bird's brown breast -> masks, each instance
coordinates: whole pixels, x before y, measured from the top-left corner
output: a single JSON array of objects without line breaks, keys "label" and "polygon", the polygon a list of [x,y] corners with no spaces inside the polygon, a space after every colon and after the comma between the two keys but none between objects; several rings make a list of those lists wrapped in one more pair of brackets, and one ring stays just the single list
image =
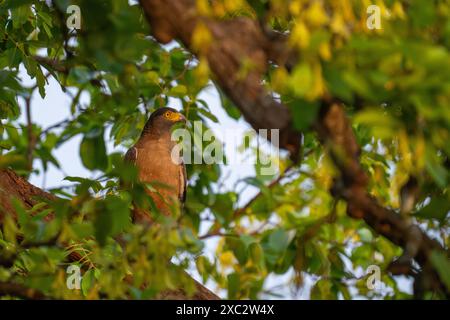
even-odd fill
[{"label": "bird's brown breast", "polygon": [[139,180],[145,183],[149,183],[155,191],[148,191],[158,209],[163,213],[168,215],[179,209],[180,205],[180,191],[184,190],[185,182],[180,175],[180,171],[184,169],[182,164],[175,163],[172,158],[172,151],[173,145],[171,143],[157,139],[158,140],[148,140],[136,145],[137,153],[136,165],[139,172]]}]

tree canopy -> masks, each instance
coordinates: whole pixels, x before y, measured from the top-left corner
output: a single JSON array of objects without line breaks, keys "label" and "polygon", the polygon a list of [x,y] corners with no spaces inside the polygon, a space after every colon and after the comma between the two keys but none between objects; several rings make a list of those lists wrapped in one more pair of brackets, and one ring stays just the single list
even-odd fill
[{"label": "tree canopy", "polygon": [[[124,1],[102,0],[0,0],[0,296],[27,298],[133,299],[172,298],[180,294],[196,298],[215,298],[212,294],[183,272],[192,267],[216,292],[233,299],[279,297],[278,290],[267,285],[272,275],[286,275],[294,291],[303,288],[306,277],[314,283],[308,295],[313,299],[387,298],[448,298],[450,293],[449,230],[450,195],[448,190],[450,161],[450,5],[448,1],[404,0],[329,0],[158,0]],[[200,121],[203,129],[221,121],[200,94],[213,86],[221,97],[221,106],[232,119],[243,119],[254,129],[279,129],[280,156],[275,175],[260,174],[261,162],[255,163],[255,174],[241,180],[232,188],[225,188],[224,164],[187,164],[189,186],[183,215],[176,219],[155,214],[156,223],[150,227],[131,223],[132,207],[155,207],[136,178],[136,169],[123,161],[123,152],[106,153],[105,140],[127,149],[138,137],[151,112],[176,101],[190,122]],[[72,186],[43,191],[22,179],[60,165],[54,154],[55,149],[81,135],[80,157],[84,166],[99,178],[65,177]],[[71,95],[71,116],[51,127],[41,127],[32,120],[33,97],[46,98],[49,78],[55,79],[64,91]],[[69,265],[80,266],[82,275],[81,290],[71,290],[67,285]],[[406,276],[415,284],[412,294],[397,284],[399,276]],[[371,288],[373,267],[378,271],[384,290]],[[205,253],[205,242],[218,238],[213,257]],[[243,188],[253,187],[259,191],[252,199],[242,199]],[[22,68],[36,83],[27,87],[20,78]],[[242,150],[258,151],[242,140]],[[89,95],[89,104],[80,103],[81,94]],[[207,233],[199,232],[206,225]]]}]

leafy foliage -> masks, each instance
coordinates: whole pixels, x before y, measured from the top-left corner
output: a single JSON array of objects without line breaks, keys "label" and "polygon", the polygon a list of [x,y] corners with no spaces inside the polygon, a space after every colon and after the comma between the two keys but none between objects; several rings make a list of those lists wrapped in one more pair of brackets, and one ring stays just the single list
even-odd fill
[{"label": "leafy foliage", "polygon": [[[133,204],[146,208],[154,206],[136,179],[136,171],[123,163],[121,154],[106,154],[105,138],[127,148],[137,138],[150,112],[177,100],[190,121],[201,120],[206,129],[211,122],[220,122],[200,95],[208,87],[213,86],[207,60],[193,56],[179,44],[163,46],[153,38],[139,6],[125,1],[69,1],[0,1],[0,169],[9,167],[25,175],[39,171],[33,164],[40,160],[45,171],[50,164],[60,167],[53,150],[76,137],[81,136],[80,155],[84,167],[102,174],[99,179],[66,177],[73,187],[51,190],[59,199],[42,202],[27,211],[17,201],[18,225],[7,214],[0,235],[0,263],[0,281],[14,281],[58,298],[153,298],[164,290],[177,288],[184,282],[191,293],[195,289],[182,271],[190,267],[196,269],[205,283],[210,281],[231,299],[277,297],[279,287],[268,288],[269,277],[282,274],[294,290],[303,287],[306,278],[314,280],[309,296],[315,300],[360,297],[403,298],[409,296],[386,270],[389,264],[402,250],[368,228],[365,223],[346,216],[346,203],[332,197],[329,192],[336,171],[311,129],[318,114],[320,99],[331,95],[344,101],[362,151],[361,160],[371,179],[370,192],[386,206],[400,208],[400,189],[412,175],[419,181],[420,193],[410,216],[447,247],[449,226],[450,88],[450,7],[447,1],[376,1],[381,10],[382,29],[367,29],[367,1],[250,0],[196,1],[199,12],[222,20],[243,16],[262,20],[272,28],[289,35],[289,45],[299,51],[299,60],[290,72],[276,64],[266,76],[265,84],[291,108],[294,126],[305,133],[301,165],[293,166],[287,158],[281,158],[276,183],[261,175],[248,177],[229,190],[222,187],[226,178],[221,165],[192,164],[187,167],[190,180],[185,212],[181,219],[154,216],[158,223],[150,228],[130,223]],[[45,99],[48,76],[56,79],[64,91],[73,92],[70,118],[51,129],[19,122],[19,100],[30,102],[38,94]],[[69,263],[77,263],[83,270],[82,290],[67,290],[65,269]],[[72,2],[80,6],[82,14],[82,30],[69,30],[66,26],[66,9]],[[365,271],[369,265],[380,265],[384,290],[368,290]],[[437,254],[431,260],[448,285],[449,258]],[[192,36],[200,53],[211,40],[207,30],[199,26]],[[242,207],[241,187],[255,187],[259,195]],[[223,107],[231,118],[240,119],[239,110],[220,92]],[[205,243],[212,238],[219,238],[213,260],[206,254]],[[19,80],[19,68],[24,68],[36,84],[29,88]],[[81,93],[89,95],[89,105],[80,104]]]}]

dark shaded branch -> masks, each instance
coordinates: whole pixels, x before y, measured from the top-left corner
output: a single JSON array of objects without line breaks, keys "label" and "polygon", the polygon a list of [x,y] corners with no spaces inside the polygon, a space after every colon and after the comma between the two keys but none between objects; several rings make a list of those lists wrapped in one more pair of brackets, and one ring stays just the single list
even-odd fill
[{"label": "dark shaded branch", "polygon": [[[16,198],[23,204],[25,208],[30,209],[42,200],[56,200],[55,196],[42,190],[39,188],[34,186],[24,179],[19,176],[11,170],[7,169],[0,169],[0,224],[1,226],[4,214],[11,214],[15,219],[17,218],[15,210],[12,203],[12,199]],[[48,215],[46,219],[53,219],[52,215]]]},{"label": "dark shaded branch", "polygon": [[0,282],[0,296],[6,296],[17,297],[22,299],[33,300],[37,300],[50,299],[39,290],[29,288],[24,286],[20,284],[9,282]]},{"label": "dark shaded branch", "polygon": [[12,255],[8,257],[2,256],[0,254],[0,266],[7,268],[9,268],[13,266],[16,258],[16,255]]}]

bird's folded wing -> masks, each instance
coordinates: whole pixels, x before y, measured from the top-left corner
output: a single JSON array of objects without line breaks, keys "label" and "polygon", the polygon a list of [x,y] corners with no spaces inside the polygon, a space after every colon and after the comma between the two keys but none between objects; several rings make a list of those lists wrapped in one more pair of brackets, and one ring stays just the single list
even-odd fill
[{"label": "bird's folded wing", "polygon": [[124,160],[129,162],[135,164],[137,159],[138,153],[138,151],[136,147],[132,147],[126,152]]},{"label": "bird's folded wing", "polygon": [[186,199],[187,181],[187,176],[186,169],[184,163],[181,163],[179,166],[179,175],[180,183],[179,198],[182,204],[183,203],[184,203]]}]

